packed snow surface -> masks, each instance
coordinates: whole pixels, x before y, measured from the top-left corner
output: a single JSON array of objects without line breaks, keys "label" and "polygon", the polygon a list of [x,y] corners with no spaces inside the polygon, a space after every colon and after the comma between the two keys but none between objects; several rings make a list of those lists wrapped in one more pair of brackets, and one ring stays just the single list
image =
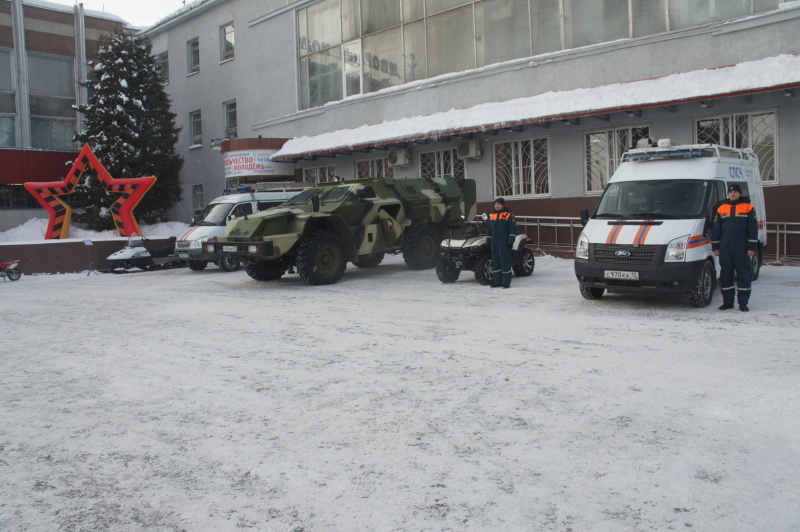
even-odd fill
[{"label": "packed snow surface", "polygon": [[800,428],[797,302],[800,298],[800,268],[766,265],[754,287],[750,313],[717,311],[718,293],[712,307],[696,310],[677,297],[648,298],[615,293],[593,302],[580,297],[569,260],[539,257],[532,277],[514,279],[510,291],[479,286],[466,272],[456,284],[440,284],[432,270],[408,271],[400,257],[389,257],[376,269],[349,267],[341,283],[309,288],[294,273],[267,284],[252,280],[243,272],[171,270],[114,275],[76,274],[29,276],[2,284],[4,333],[0,337],[0,530],[151,530],[384,531],[497,530],[606,531],[659,530],[738,531],[800,529]]},{"label": "packed snow surface", "polygon": [[[20,225],[0,233],[0,243],[12,243],[16,244],[31,243],[40,243],[45,240],[49,220],[45,218],[33,218]],[[189,224],[178,222],[166,222],[152,225],[140,225],[140,229],[143,235],[148,238],[167,238],[171,236],[180,236],[188,228]],[[71,224],[70,228],[69,239],[82,240],[97,240],[126,239],[128,237],[120,237],[116,230],[102,231],[94,231],[82,229],[75,224]]]}]

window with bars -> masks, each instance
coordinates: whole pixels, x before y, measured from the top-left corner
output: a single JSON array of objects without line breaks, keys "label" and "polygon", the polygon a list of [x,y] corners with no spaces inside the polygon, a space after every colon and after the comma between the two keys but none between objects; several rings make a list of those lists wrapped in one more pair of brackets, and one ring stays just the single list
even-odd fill
[{"label": "window with bars", "polygon": [[586,189],[587,193],[602,192],[605,188],[609,179],[616,169],[624,152],[635,147],[638,140],[650,138],[650,126],[635,126],[629,127],[587,132],[585,136],[586,182]]},{"label": "window with bars", "polygon": [[533,139],[508,142],[499,142],[494,144],[494,180],[495,196],[512,196],[543,195],[550,194],[549,153],[548,138],[537,138]]},{"label": "window with bars", "polygon": [[747,113],[697,119],[695,135],[696,142],[702,144],[709,143],[744,149],[752,149],[758,158],[761,177],[763,182],[778,183],[777,154],[777,126],[778,116],[776,110]]},{"label": "window with bars", "polygon": [[303,169],[304,182],[314,185],[321,183],[333,181],[333,180],[336,175],[335,166],[331,165],[331,166],[308,168]]},{"label": "window with bars", "polygon": [[194,211],[198,210],[202,210],[205,206],[204,193],[204,186],[201,184],[193,184],[192,187],[192,205]]},{"label": "window with bars", "polygon": [[225,137],[228,139],[234,139],[238,137],[237,112],[237,108],[236,101],[234,100],[223,104],[224,108],[225,122]]},{"label": "window with bars", "polygon": [[361,161],[356,162],[356,175],[358,179],[379,178],[387,178],[391,179],[395,177],[394,168],[389,165],[387,157],[381,159],[377,159]]},{"label": "window with bars", "polygon": [[465,178],[465,168],[464,161],[458,158],[456,149],[443,150],[430,152],[423,152],[419,154],[420,176],[424,178],[436,178],[451,177],[459,180]]}]

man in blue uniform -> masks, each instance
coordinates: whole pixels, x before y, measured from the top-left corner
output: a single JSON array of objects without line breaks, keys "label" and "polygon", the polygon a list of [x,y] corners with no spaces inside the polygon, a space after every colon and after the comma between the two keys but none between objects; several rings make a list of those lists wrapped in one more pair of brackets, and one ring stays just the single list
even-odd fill
[{"label": "man in blue uniform", "polygon": [[756,256],[758,248],[758,225],[754,206],[743,199],[740,185],[733,184],[728,187],[728,199],[720,205],[715,213],[712,231],[712,249],[719,259],[721,267],[720,279],[723,303],[718,310],[728,310],[734,307],[735,288],[733,280],[735,270],[737,279],[739,309],[744,312],[749,311],[748,305],[751,289],[750,257]]},{"label": "man in blue uniform", "polygon": [[492,274],[493,278],[490,285],[493,289],[497,287],[510,288],[512,273],[511,249],[516,235],[516,224],[513,215],[505,206],[505,198],[496,198],[495,203],[495,211],[489,217],[487,230],[492,257]]}]

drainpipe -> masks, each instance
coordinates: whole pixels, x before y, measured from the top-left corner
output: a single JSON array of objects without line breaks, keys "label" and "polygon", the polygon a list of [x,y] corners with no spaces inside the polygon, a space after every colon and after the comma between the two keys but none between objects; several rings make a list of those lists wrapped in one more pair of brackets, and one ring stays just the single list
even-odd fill
[{"label": "drainpipe", "polygon": [[28,67],[26,50],[24,21],[22,0],[11,0],[12,31],[16,72],[16,94],[18,134],[19,145],[23,148],[31,148],[31,142]]},{"label": "drainpipe", "polygon": [[[76,55],[75,59],[76,65],[75,91],[78,105],[86,105],[88,102],[88,89],[80,84],[87,79],[86,37],[85,20],[85,16],[83,2],[75,5],[74,9],[75,17],[75,45]],[[80,133],[84,128],[84,118],[83,114],[76,111],[77,118],[76,127],[77,132]]]}]

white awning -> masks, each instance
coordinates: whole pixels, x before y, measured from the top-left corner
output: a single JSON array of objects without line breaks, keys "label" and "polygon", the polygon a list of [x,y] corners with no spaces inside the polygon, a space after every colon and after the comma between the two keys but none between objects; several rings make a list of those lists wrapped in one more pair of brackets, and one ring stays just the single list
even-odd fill
[{"label": "white awning", "polygon": [[285,161],[394,144],[413,142],[475,132],[515,127],[542,122],[573,119],[578,117],[677,104],[800,87],[800,55],[783,55],[719,68],[676,74],[659,78],[587,88],[545,93],[534,96],[506,101],[481,104],[467,109],[455,109],[430,115],[409,117],[373,125],[368,125],[289,140],[271,159]]}]

